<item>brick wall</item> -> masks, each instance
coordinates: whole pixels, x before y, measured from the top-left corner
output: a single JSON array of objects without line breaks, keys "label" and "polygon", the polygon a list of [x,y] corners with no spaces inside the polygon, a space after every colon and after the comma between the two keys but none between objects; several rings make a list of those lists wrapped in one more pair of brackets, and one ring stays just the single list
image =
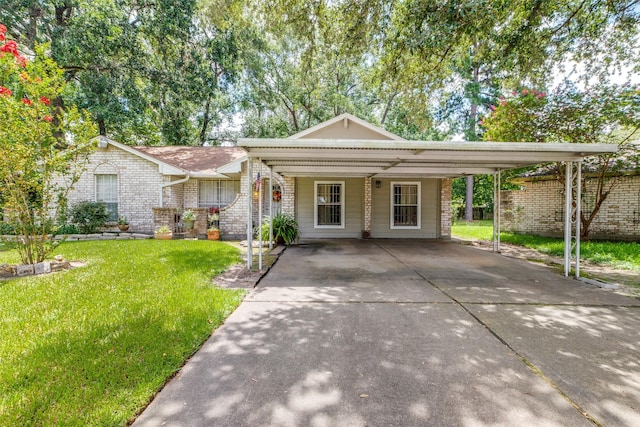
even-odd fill
[{"label": "brick wall", "polygon": [[83,200],[95,200],[95,174],[116,174],[118,178],[118,216],[126,216],[130,223],[130,230],[134,232],[151,233],[154,227],[152,209],[159,205],[161,183],[164,179],[158,170],[158,166],[139,157],[109,145],[107,149],[100,149],[90,156],[87,168],[68,196],[69,206]]},{"label": "brick wall", "polygon": [[452,179],[440,179],[440,238],[445,239],[451,239],[452,214],[452,209],[451,205],[452,197]]},{"label": "brick wall", "polygon": [[[547,236],[562,236],[564,231],[564,184],[556,180],[541,180],[543,181],[527,182],[524,190],[506,191],[501,192],[502,201],[501,205],[502,213],[501,222],[503,231],[508,231]],[[640,240],[640,176],[621,177],[601,208],[590,228],[590,237],[597,239]],[[595,180],[587,180],[582,197],[582,208],[585,214],[593,209]]]}]

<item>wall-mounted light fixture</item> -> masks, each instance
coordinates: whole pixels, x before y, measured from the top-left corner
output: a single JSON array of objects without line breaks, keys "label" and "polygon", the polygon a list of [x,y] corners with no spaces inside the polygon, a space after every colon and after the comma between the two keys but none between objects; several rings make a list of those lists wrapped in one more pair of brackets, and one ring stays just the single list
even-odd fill
[{"label": "wall-mounted light fixture", "polygon": [[380,188],[382,187],[382,182],[380,180],[376,180],[375,183],[375,187],[379,189]]}]

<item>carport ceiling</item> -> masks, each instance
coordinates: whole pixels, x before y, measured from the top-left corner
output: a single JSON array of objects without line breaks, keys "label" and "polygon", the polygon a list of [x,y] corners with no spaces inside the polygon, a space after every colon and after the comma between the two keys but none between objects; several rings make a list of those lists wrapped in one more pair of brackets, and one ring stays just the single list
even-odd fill
[{"label": "carport ceiling", "polygon": [[453,177],[480,174],[492,174],[498,170],[511,169],[548,162],[567,161],[581,161],[584,157],[618,151],[616,145],[606,144],[499,143],[491,142],[456,142],[367,140],[319,139],[258,139],[240,138],[237,145],[247,150],[249,157],[260,159],[278,173],[284,176],[302,176],[407,177]]}]

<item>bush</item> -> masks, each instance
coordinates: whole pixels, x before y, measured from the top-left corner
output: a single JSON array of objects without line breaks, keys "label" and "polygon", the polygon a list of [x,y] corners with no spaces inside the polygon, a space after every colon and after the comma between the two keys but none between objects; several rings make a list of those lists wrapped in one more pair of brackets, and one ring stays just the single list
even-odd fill
[{"label": "bush", "polygon": [[77,226],[78,230],[82,233],[87,234],[97,232],[99,227],[104,226],[109,218],[109,214],[104,203],[91,201],[82,201],[73,206],[70,212],[72,223]]},{"label": "bush", "polygon": [[0,235],[14,235],[15,231],[11,225],[5,222],[0,221]]},{"label": "bush", "polygon": [[[297,221],[292,216],[284,214],[279,214],[273,217],[273,238],[278,242],[283,242],[286,246],[295,243],[299,238],[299,227]],[[269,224],[270,218],[266,218],[263,222],[261,230],[263,240],[269,240]]]},{"label": "bush", "polygon": [[56,235],[73,234],[79,234],[79,231],[77,227],[73,224],[66,224],[59,226],[56,230],[54,234]]}]

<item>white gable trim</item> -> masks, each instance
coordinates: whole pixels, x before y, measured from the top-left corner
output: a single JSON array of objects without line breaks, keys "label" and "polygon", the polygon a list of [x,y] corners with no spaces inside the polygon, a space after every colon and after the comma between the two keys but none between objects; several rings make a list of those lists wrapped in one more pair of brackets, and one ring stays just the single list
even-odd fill
[{"label": "white gable trim", "polygon": [[340,115],[291,136],[287,139],[299,139],[312,133],[341,121],[345,121],[348,127],[348,122],[352,122],[355,123],[392,140],[404,140],[404,139],[370,123],[358,118],[348,113],[344,113]]}]

